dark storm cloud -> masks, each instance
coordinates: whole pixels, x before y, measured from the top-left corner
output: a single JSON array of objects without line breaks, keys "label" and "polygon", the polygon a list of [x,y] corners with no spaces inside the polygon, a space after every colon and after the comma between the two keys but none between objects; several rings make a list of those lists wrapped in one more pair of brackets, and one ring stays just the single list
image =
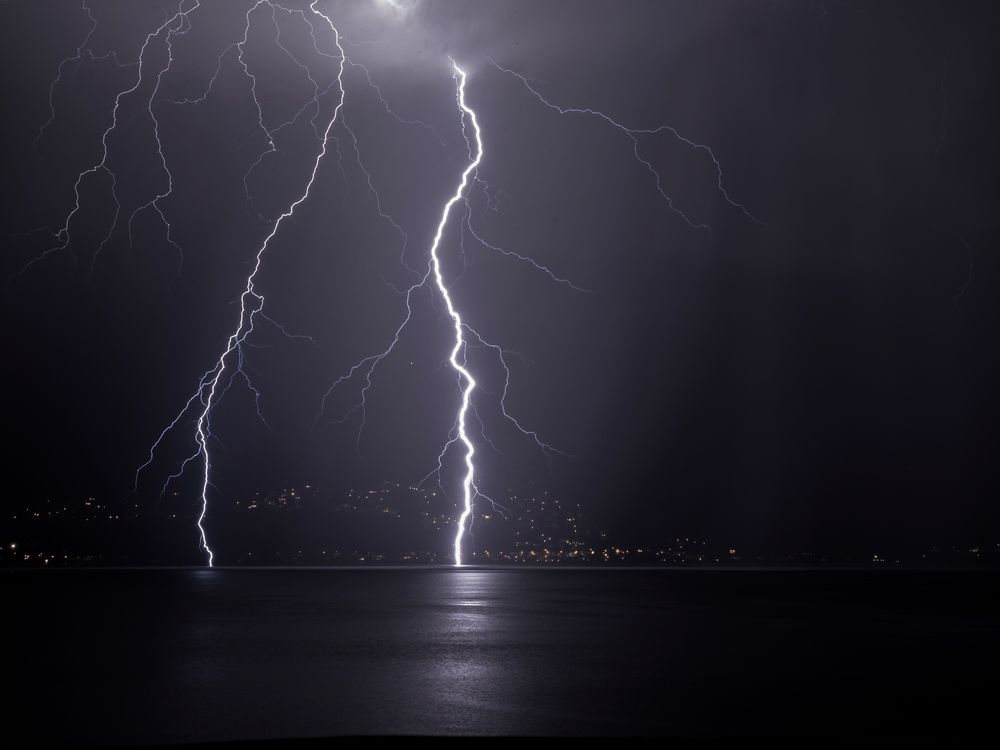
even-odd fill
[{"label": "dark storm cloud", "polygon": [[[466,162],[447,54],[470,69],[468,99],[480,114],[486,146],[481,175],[500,196],[499,212],[489,210],[480,189],[472,191],[473,219],[484,238],[544,263],[594,293],[579,294],[467,240],[463,274],[457,223],[445,237],[446,261],[457,301],[480,332],[525,356],[514,360],[510,407],[525,423],[571,455],[551,462],[509,428],[487,398],[478,405],[503,454],[480,451],[483,482],[494,487],[545,485],[640,539],[692,534],[774,546],[863,546],[885,539],[926,543],[998,533],[994,474],[996,351],[993,341],[996,221],[996,15],[988,4],[739,2],[423,2],[397,9],[390,3],[328,3],[353,61],[366,65],[398,114],[430,124],[444,140],[388,117],[358,68],[348,67],[345,117],[387,209],[408,233],[407,259],[421,262],[441,206]],[[211,100],[191,108],[162,107],[163,139],[177,187],[167,206],[185,261],[178,279],[176,254],[150,216],[140,222],[134,248],[119,231],[89,279],[84,270],[110,216],[107,184],[90,181],[76,235],[77,268],[64,253],[9,285],[3,296],[10,508],[26,497],[124,496],[151,440],[174,415],[233,327],[235,300],[270,217],[298,193],[316,147],[305,127],[253,176],[253,205],[244,201],[242,177],[261,149],[246,82],[230,59]],[[256,422],[247,392],[234,389],[217,415],[220,527],[233,497],[289,479],[349,485],[418,479],[430,468],[454,415],[455,383],[440,367],[448,346],[447,326],[429,294],[418,298],[413,326],[375,381],[359,456],[355,422],[311,432],[321,394],[357,359],[382,348],[400,318],[402,299],[383,282],[402,284],[400,236],[378,216],[346,131],[336,130],[341,158],[325,160],[312,198],[280,234],[259,280],[276,320],[317,337],[321,350],[266,333],[251,353],[274,434]],[[1,226],[14,231],[53,223],[72,204],[74,175],[93,161],[112,98],[133,73],[88,60],[55,92],[56,116],[35,158],[29,145],[46,116],[50,76],[87,30],[77,4],[8,3],[0,7],[5,100]],[[758,227],[721,198],[707,154],[668,137],[641,139],[677,205],[713,231],[694,231],[666,206],[626,137],[595,118],[555,115],[489,58],[529,75],[558,104],[598,107],[635,128],[668,123],[718,155],[727,190],[768,224]],[[209,3],[176,50],[177,68],[163,83],[171,98],[200,93],[248,4]],[[148,118],[131,102],[111,149],[128,205],[138,205],[160,186]],[[144,34],[163,20],[157,3],[93,3],[101,28],[94,47],[133,61]],[[270,123],[284,119],[308,89],[259,28],[249,45]],[[5,275],[45,247],[38,235],[5,239]],[[502,386],[487,352],[471,354],[486,393]],[[286,40],[308,56],[304,29],[289,25]],[[156,508],[159,483],[152,477],[141,500]],[[193,487],[181,483],[174,504],[188,509]],[[332,403],[331,417],[349,407],[357,390]],[[171,458],[185,455],[185,438],[167,446]]]}]

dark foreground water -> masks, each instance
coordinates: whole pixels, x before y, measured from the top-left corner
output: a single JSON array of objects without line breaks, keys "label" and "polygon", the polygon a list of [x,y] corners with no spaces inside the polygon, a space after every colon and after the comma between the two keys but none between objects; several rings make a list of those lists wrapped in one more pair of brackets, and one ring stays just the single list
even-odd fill
[{"label": "dark foreground water", "polygon": [[1000,575],[993,573],[802,571],[365,569],[361,570],[218,570],[1,571],[7,626],[3,681],[16,697],[5,701],[4,732],[85,742],[156,743],[374,733],[446,733],[862,736],[994,733],[1000,646]]}]

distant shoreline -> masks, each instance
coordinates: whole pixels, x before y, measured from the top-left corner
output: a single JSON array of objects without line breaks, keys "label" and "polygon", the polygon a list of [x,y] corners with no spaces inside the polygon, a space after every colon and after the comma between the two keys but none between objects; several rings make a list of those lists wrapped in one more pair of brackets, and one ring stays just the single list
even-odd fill
[{"label": "distant shoreline", "polygon": [[893,564],[872,564],[868,565],[843,563],[824,565],[767,564],[755,565],[596,565],[562,564],[464,565],[460,567],[447,564],[422,565],[418,564],[313,565],[217,565],[213,567],[188,565],[71,565],[49,566],[0,566],[0,572],[69,571],[185,571],[211,573],[220,572],[268,571],[343,571],[347,572],[374,571],[403,571],[426,572],[430,571],[479,572],[541,571],[610,572],[675,572],[680,571],[703,572],[911,572],[938,573],[965,572],[1000,572],[1000,565],[994,563],[941,565]]}]

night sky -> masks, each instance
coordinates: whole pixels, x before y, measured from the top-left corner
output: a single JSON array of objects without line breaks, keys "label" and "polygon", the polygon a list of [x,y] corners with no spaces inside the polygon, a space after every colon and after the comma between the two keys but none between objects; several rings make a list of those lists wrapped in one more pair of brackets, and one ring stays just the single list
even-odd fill
[{"label": "night sky", "polygon": [[[420,2],[402,9],[361,1],[320,3],[341,30],[349,59],[366,67],[396,114],[430,127],[399,122],[387,114],[361,67],[347,66],[339,145],[322,161],[311,194],[269,245],[257,283],[274,321],[317,342],[286,338],[265,322],[244,350],[269,428],[256,419],[253,395],[238,380],[213,415],[214,502],[288,482],[320,482],[342,488],[417,481],[432,469],[454,419],[460,393],[447,359],[451,324],[431,289],[414,295],[414,316],[397,349],[375,372],[361,441],[357,414],[335,423],[358,399],[360,379],[338,392],[314,430],[322,395],[353,363],[386,347],[406,308],[397,288],[411,281],[399,259],[423,268],[440,212],[467,162],[448,54],[468,71],[467,97],[481,124],[486,154],[470,196],[472,226],[486,241],[536,260],[589,292],[575,291],[465,236],[462,261],[459,211],[445,234],[441,254],[456,305],[483,336],[512,351],[509,411],[565,455],[547,456],[501,418],[496,402],[503,378],[489,349],[473,348],[468,359],[481,384],[474,403],[497,453],[476,432],[479,484],[485,492],[535,486],[579,504],[625,537],[639,541],[691,535],[769,549],[1000,541],[996,452],[998,176],[998,10],[989,2],[621,2]],[[115,94],[135,83],[134,62],[144,38],[177,9],[172,1],[93,0],[92,58],[68,66],[53,93],[55,117],[32,147],[49,114],[49,84],[90,28],[79,2],[0,3],[4,117],[0,120],[3,274],[4,508],[48,498],[75,504],[88,496],[123,505],[152,442],[190,397],[237,322],[239,296],[271,221],[302,193],[319,145],[307,116],[285,131],[244,187],[244,175],[265,148],[247,78],[231,51],[204,103],[171,104],[203,94],[223,49],[239,39],[249,2],[204,2],[175,46],[154,106],[174,190],[161,204],[183,262],[154,211],[128,216],[167,188],[145,102],[167,57],[162,43],[149,45],[142,89],[123,99],[107,157],[123,204],[116,231],[94,258],[115,213],[107,173],[85,179],[69,247],[17,273],[54,243],[39,227],[60,226],[73,205],[75,175],[98,161]],[[253,18],[245,54],[269,128],[291,118],[313,95],[307,77],[275,44],[275,29],[266,6]],[[724,200],[710,155],[665,133],[638,139],[676,207],[709,230],[692,228],[664,202],[627,136],[596,117],[552,112],[490,60],[523,74],[556,105],[595,108],[636,129],[668,124],[718,157],[726,191],[763,224]],[[186,418],[141,478],[136,503],[191,515],[197,503],[198,466],[159,501],[160,484],[194,447]],[[283,43],[308,65],[321,88],[333,82],[338,64],[315,53],[303,22],[277,14]],[[444,477],[455,492],[459,460],[455,453]],[[378,204],[408,235],[407,244],[379,211]],[[357,153],[381,199],[370,191]]]}]

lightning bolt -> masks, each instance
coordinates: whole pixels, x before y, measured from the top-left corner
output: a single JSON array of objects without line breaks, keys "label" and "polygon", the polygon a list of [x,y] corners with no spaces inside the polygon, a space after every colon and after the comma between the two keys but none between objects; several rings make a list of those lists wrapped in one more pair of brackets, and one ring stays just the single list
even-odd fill
[{"label": "lightning bolt", "polygon": [[449,357],[453,369],[460,374],[465,383],[457,419],[458,435],[466,450],[465,457],[466,472],[463,481],[462,509],[454,542],[454,561],[456,566],[462,566],[462,543],[466,522],[472,511],[473,492],[477,492],[475,485],[474,445],[466,431],[466,421],[472,393],[476,386],[476,381],[466,366],[466,359],[463,321],[451,298],[443,277],[438,249],[453,206],[462,199],[470,177],[477,169],[484,155],[481,134],[475,111],[468,106],[465,99],[465,86],[467,78],[465,73],[452,59],[452,63],[458,83],[458,102],[462,113],[464,133],[465,116],[469,118],[475,134],[476,150],[475,156],[463,172],[455,192],[445,205],[430,249],[431,263],[436,286],[446,305],[448,313],[454,323],[455,343]]},{"label": "lightning bolt", "polygon": [[[505,510],[479,489],[475,480],[475,446],[467,430],[469,411],[475,415],[483,440],[495,448],[471,399],[477,383],[468,366],[470,342],[494,353],[503,374],[503,390],[499,400],[500,414],[523,435],[534,442],[551,461],[552,455],[567,455],[543,441],[537,432],[522,425],[506,407],[512,373],[507,358],[511,352],[485,339],[462,319],[450,295],[442,273],[439,250],[442,237],[455,203],[463,201],[465,210],[459,247],[464,259],[464,234],[466,230],[483,248],[529,265],[555,283],[565,285],[578,292],[588,291],[533,259],[489,242],[473,227],[471,203],[466,193],[471,179],[483,185],[488,209],[496,211],[498,198],[491,197],[489,186],[476,174],[484,156],[482,135],[476,115],[465,99],[466,75],[452,59],[462,125],[470,160],[454,192],[445,205],[431,246],[428,268],[420,279],[404,291],[406,313],[384,350],[357,361],[344,375],[336,379],[324,395],[316,419],[317,426],[325,414],[329,398],[341,386],[360,376],[363,382],[358,402],[332,423],[341,424],[360,413],[356,444],[360,453],[360,442],[367,418],[367,405],[376,369],[394,350],[412,318],[414,294],[432,278],[454,327],[455,341],[447,361],[458,376],[461,401],[454,425],[437,457],[436,467],[422,479],[418,486],[436,476],[440,487],[445,457],[452,446],[461,443],[464,447],[465,472],[462,483],[461,511],[453,544],[453,558],[456,566],[461,566],[463,539],[472,516],[474,502],[478,497],[486,500],[501,513]],[[763,225],[743,204],[733,199],[724,184],[722,166],[712,149],[683,135],[669,124],[652,128],[630,128],[603,112],[587,107],[562,107],[545,98],[528,78],[493,61],[495,68],[518,79],[537,100],[561,115],[581,115],[598,117],[626,136],[632,144],[633,156],[654,179],[656,189],[671,211],[678,215],[691,229],[709,230],[708,225],[693,221],[664,190],[660,174],[650,160],[640,152],[640,138],[667,132],[680,142],[708,156],[715,171],[718,191],[726,201],[753,222]],[[472,126],[475,148],[469,139],[465,126],[467,118]]]},{"label": "lightning bolt", "polygon": [[[345,95],[343,80],[346,56],[340,42],[339,32],[329,17],[316,8],[317,0],[309,5],[310,12],[322,19],[331,29],[338,56],[325,55],[338,60],[337,83],[339,98],[322,135],[321,146],[313,163],[309,178],[302,192],[273,222],[270,230],[256,251],[254,264],[239,298],[240,310],[236,325],[214,365],[201,376],[195,391],[175,418],[161,433],[150,449],[148,460],[136,471],[136,489],[139,481],[139,474],[151,464],[161,443],[190,410],[196,411],[194,435],[195,451],[184,460],[177,471],[168,477],[164,489],[170,481],[182,475],[191,462],[200,459],[202,466],[199,500],[199,512],[196,523],[200,547],[206,554],[209,568],[214,565],[214,553],[209,544],[204,524],[208,509],[208,494],[211,487],[211,457],[209,441],[214,436],[211,430],[211,414],[214,407],[229,388],[237,375],[241,375],[254,394],[260,417],[260,395],[246,373],[243,346],[254,331],[256,319],[266,320],[286,334],[286,330],[263,313],[265,298],[254,286],[266,252],[286,220],[292,216],[297,208],[308,199],[323,159],[327,153],[332,131],[343,106]],[[253,95],[258,111],[258,123],[268,136],[269,148],[273,149],[272,132],[265,127],[254,83]],[[225,386],[219,387],[228,368],[233,372]],[[247,12],[247,24],[253,10],[263,4],[272,5],[263,0]],[[249,77],[250,72],[239,59]]]},{"label": "lightning bolt", "polygon": [[[368,67],[347,57],[343,39],[330,17],[317,9],[318,0],[312,0],[307,10],[291,9],[273,0],[255,0],[246,12],[241,35],[218,54],[216,68],[202,93],[192,98],[158,99],[163,79],[174,63],[173,38],[191,31],[191,14],[200,7],[200,0],[180,0],[177,10],[146,36],[135,63],[122,64],[114,52],[96,56],[87,48],[99,24],[85,1],[81,5],[91,24],[75,53],[61,61],[49,89],[49,117],[37,132],[36,146],[55,117],[54,96],[67,68],[86,59],[112,59],[120,68],[139,67],[135,83],[117,92],[111,112],[111,123],[101,136],[101,158],[77,175],[74,185],[75,202],[58,229],[45,226],[57,243],[24,266],[19,273],[71,244],[70,226],[80,210],[83,182],[102,172],[110,178],[114,215],[90,262],[90,270],[116,231],[122,209],[116,175],[109,163],[109,137],[117,129],[122,101],[139,91],[147,81],[146,50],[158,39],[166,53],[166,61],[156,73],[144,106],[152,124],[160,171],[165,177],[165,186],[131,212],[127,224],[130,247],[136,216],[149,209],[157,214],[166,230],[166,239],[184,259],[161,203],[173,193],[174,181],[163,146],[156,109],[157,103],[190,106],[204,102],[212,93],[226,60],[234,57],[248,83],[255,112],[255,126],[248,138],[263,138],[263,147],[242,178],[247,205],[270,227],[254,253],[254,262],[238,299],[239,315],[224,347],[176,415],[150,446],[147,460],[136,470],[134,492],[138,491],[140,475],[153,464],[165,439],[189,419],[194,428],[188,453],[162,484],[161,495],[193,465],[200,465],[197,525],[199,544],[211,568],[215,557],[204,528],[212,485],[212,441],[222,443],[212,429],[213,410],[237,382],[245,384],[255,399],[257,415],[267,427],[245,348],[262,322],[287,337],[319,345],[309,336],[291,332],[264,312],[265,298],[256,285],[264,257],[286,220],[309,198],[320,167],[332,144],[337,153],[337,164],[346,180],[336,128],[338,124],[347,138],[379,218],[400,235],[400,264],[416,279],[407,289],[397,290],[405,300],[405,314],[384,349],[361,359],[335,380],[323,396],[316,419],[317,428],[325,417],[329,398],[339,387],[360,378],[362,382],[359,400],[332,423],[342,423],[359,414],[358,451],[376,370],[394,351],[413,316],[416,295],[423,292],[448,317],[454,335],[446,362],[455,375],[459,398],[457,411],[434,468],[419,484],[436,475],[440,487],[445,459],[454,446],[461,446],[464,469],[461,480],[460,510],[452,546],[454,565],[462,566],[465,536],[471,533],[475,503],[481,499],[501,513],[507,511],[477,486],[475,427],[482,441],[499,453],[472,398],[478,386],[470,360],[470,351],[485,352],[504,379],[498,401],[499,415],[548,456],[566,455],[512,415],[507,405],[512,375],[510,357],[520,355],[485,338],[465,320],[451,295],[449,285],[442,267],[441,246],[446,229],[454,222],[454,208],[461,203],[458,247],[464,270],[466,233],[485,250],[503,256],[577,292],[590,292],[548,266],[489,241],[473,222],[471,187],[482,186],[486,210],[498,211],[500,196],[478,174],[486,152],[477,114],[466,100],[467,73],[450,57],[460,124],[469,160],[441,211],[422,272],[407,264],[408,236],[403,227],[386,211],[371,174],[363,162],[357,136],[346,120],[345,72],[349,68],[360,71],[386,113],[400,123],[425,129],[442,147],[446,144],[432,124],[400,116],[390,105]],[[309,177],[297,198],[270,220],[254,210],[250,179],[264,160],[281,152],[281,133],[308,115],[319,146]],[[303,72],[311,86],[311,95],[289,119],[269,125],[257,89],[257,79],[245,57],[251,26],[268,9],[274,30],[273,44]],[[709,146],[686,137],[669,124],[635,129],[594,108],[560,106],[544,96],[534,81],[493,61],[498,70],[517,79],[537,101],[560,115],[597,117],[624,135],[631,144],[632,156],[649,174],[668,208],[692,229],[710,231],[710,227],[691,218],[664,189],[660,173],[641,150],[641,139],[665,133],[708,158],[714,170],[719,195],[748,219],[763,225],[743,204],[733,199],[725,186],[721,163]],[[323,87],[312,71],[284,42],[277,12],[299,17],[307,25],[314,52],[336,64],[336,78]],[[336,88],[336,102],[322,130],[318,127],[323,99]],[[336,52],[321,50],[317,27],[329,27]]]},{"label": "lightning bolt", "polygon": [[[463,541],[472,515],[474,500],[483,498],[501,513],[505,510],[479,489],[475,479],[475,445],[468,432],[469,412],[475,414],[485,441],[493,445],[486,435],[471,398],[478,383],[467,365],[470,341],[495,353],[505,375],[504,388],[500,401],[501,414],[522,433],[533,441],[548,455],[562,452],[543,442],[537,432],[526,428],[507,410],[506,401],[511,375],[506,356],[510,352],[486,340],[464,320],[454,303],[442,270],[440,246],[456,203],[462,202],[466,209],[463,225],[487,248],[528,263],[557,283],[564,283],[579,291],[584,290],[530,259],[486,242],[474,230],[469,219],[470,207],[466,193],[485,155],[482,134],[476,114],[466,101],[467,74],[450,58],[462,128],[469,155],[469,161],[452,194],[444,205],[429,250],[427,267],[422,277],[403,292],[407,314],[395,331],[389,344],[381,351],[360,360],[333,383],[323,397],[317,419],[317,425],[325,413],[328,399],[338,387],[360,376],[363,382],[359,401],[339,418],[330,421],[340,424],[356,413],[361,415],[357,436],[358,447],[366,419],[367,398],[372,387],[375,370],[393,352],[412,317],[414,294],[433,281],[433,287],[443,302],[454,331],[454,342],[447,360],[459,381],[460,402],[453,428],[439,454],[436,467],[419,484],[436,474],[439,482],[446,454],[453,445],[461,443],[464,448],[465,471],[462,480],[461,510],[453,543],[453,558],[455,566],[461,566]],[[466,126],[468,120],[474,136],[470,140]]]}]

